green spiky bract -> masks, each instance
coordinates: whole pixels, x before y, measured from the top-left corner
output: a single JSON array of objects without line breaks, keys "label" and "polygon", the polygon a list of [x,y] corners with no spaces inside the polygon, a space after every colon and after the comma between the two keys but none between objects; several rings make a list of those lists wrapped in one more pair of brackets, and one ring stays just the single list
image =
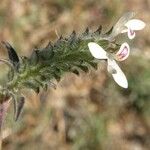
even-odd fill
[{"label": "green spiky bract", "polygon": [[[106,38],[111,34],[112,29],[106,33],[101,32],[102,27],[101,26],[94,32],[90,32],[88,27],[85,32],[77,35],[74,30],[71,35],[66,38],[60,37],[54,44],[50,43],[43,49],[34,49],[30,57],[19,57],[16,52],[14,48],[7,42],[3,42],[3,43],[8,51],[9,59],[9,63],[11,67],[7,77],[8,81],[6,84],[1,87],[0,94],[1,100],[9,99],[11,96],[14,101],[14,106],[16,114],[16,121],[20,113],[20,108],[23,108],[24,100],[21,95],[21,90],[25,88],[29,88],[33,90],[38,94],[41,88],[45,89],[49,86],[53,86],[55,85],[51,82],[56,79],[58,81],[60,80],[64,73],[71,72],[77,74],[82,70],[86,72],[92,67],[96,69],[97,67],[98,61],[93,57],[88,49],[88,42],[95,42],[102,46],[105,50],[115,50],[117,46],[115,42],[108,40],[110,38]],[[22,99],[21,103],[17,104]]]}]

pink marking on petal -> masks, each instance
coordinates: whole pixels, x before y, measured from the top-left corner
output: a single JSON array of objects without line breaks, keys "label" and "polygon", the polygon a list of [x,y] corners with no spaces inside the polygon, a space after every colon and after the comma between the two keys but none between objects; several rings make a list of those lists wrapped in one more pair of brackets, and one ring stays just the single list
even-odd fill
[{"label": "pink marking on petal", "polygon": [[128,55],[128,50],[127,46],[125,46],[120,54],[118,54],[118,55],[121,59],[125,57],[126,57],[127,53]]},{"label": "pink marking on petal", "polygon": [[118,51],[116,55],[116,59],[119,61],[122,61],[126,59],[129,55],[130,49],[127,43],[123,43],[125,44],[121,44],[123,45],[121,46],[119,51]]},{"label": "pink marking on petal", "polygon": [[130,35],[133,36],[135,32],[133,30],[129,29]]},{"label": "pink marking on petal", "polygon": [[129,39],[133,39],[135,36],[135,31],[129,28],[128,29],[128,35]]}]

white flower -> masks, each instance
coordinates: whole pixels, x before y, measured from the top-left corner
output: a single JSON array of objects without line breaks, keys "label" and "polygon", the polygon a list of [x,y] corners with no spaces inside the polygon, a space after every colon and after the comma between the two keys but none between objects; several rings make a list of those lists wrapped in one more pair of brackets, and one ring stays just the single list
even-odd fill
[{"label": "white flower", "polygon": [[127,32],[128,34],[129,39],[133,39],[135,36],[135,31],[138,30],[142,30],[145,26],[146,24],[142,21],[138,19],[132,19],[128,21],[125,25],[125,26],[127,29],[122,30],[121,34],[122,33],[123,33]]},{"label": "white flower", "polygon": [[[97,44],[93,42],[89,42],[91,43],[88,43],[88,46],[91,53],[93,57],[97,58],[98,59],[106,59],[108,64],[107,69],[109,73],[111,73],[116,83],[120,86],[124,88],[128,88],[128,82],[125,75],[124,74],[116,62],[113,58],[111,54],[107,53],[102,47]],[[130,48],[129,50],[129,45],[127,43],[123,43],[120,48],[116,55],[115,59],[119,60],[120,61],[124,60],[129,56]]]},{"label": "white flower", "polygon": [[113,40],[118,34],[127,32],[128,34],[129,39],[133,39],[135,36],[135,31],[140,30],[142,30],[145,26],[146,24],[142,21],[138,19],[132,19],[135,15],[135,13],[133,12],[127,12],[129,13],[125,13],[118,21],[114,26],[111,34],[109,36],[105,37],[110,40]]}]

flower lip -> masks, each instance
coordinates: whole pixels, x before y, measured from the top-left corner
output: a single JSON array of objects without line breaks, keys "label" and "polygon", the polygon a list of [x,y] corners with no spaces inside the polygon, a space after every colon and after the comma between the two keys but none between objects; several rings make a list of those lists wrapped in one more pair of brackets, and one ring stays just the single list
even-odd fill
[{"label": "flower lip", "polygon": [[134,38],[136,34],[134,30],[128,29],[128,35],[129,39],[133,39]]},{"label": "flower lip", "polygon": [[135,33],[133,30],[129,29],[131,35],[133,36]]},{"label": "flower lip", "polygon": [[128,44],[128,42],[127,44],[126,42],[122,44],[119,50],[116,54],[115,56],[117,57],[115,57],[117,61],[123,61],[128,58],[130,52],[130,48]]},{"label": "flower lip", "polygon": [[127,30],[127,26],[124,25],[135,16],[135,13],[133,12],[128,12],[124,14],[118,21],[114,26],[113,30],[112,31],[111,35],[108,36],[110,36],[109,39],[113,40],[115,36],[116,37],[118,34],[122,33],[127,32],[128,28]]},{"label": "flower lip", "polygon": [[[128,87],[128,83],[127,79],[125,75],[120,68],[116,62],[110,54],[106,52],[103,48],[96,43],[95,42],[92,42],[88,43],[88,46],[92,56],[98,59],[107,59],[107,69],[108,71],[112,76],[116,83],[120,86],[124,88],[127,88]],[[118,50],[118,55],[121,55],[117,58],[126,59],[129,54],[129,45],[127,43],[123,43],[121,46],[119,52]]]},{"label": "flower lip", "polygon": [[107,53],[102,47],[97,44],[93,42],[89,42],[91,43],[88,43],[88,46],[91,53],[93,57],[97,58],[98,59],[107,59]]},{"label": "flower lip", "polygon": [[142,30],[146,25],[142,20],[136,19],[132,19],[128,21],[125,25],[126,27],[131,29],[132,30]]},{"label": "flower lip", "polygon": [[136,19],[133,19],[129,20],[124,26],[127,28],[125,29],[124,29],[120,32],[123,33],[128,32],[128,35],[129,39],[133,39],[135,36],[135,31],[140,30],[142,30],[146,25],[142,20]]},{"label": "flower lip", "polygon": [[128,82],[126,77],[122,70],[121,70],[119,66],[116,62],[115,60],[112,60],[108,58],[108,68],[107,68],[109,72],[110,70],[109,70],[111,67],[111,70],[116,70],[114,71],[116,72],[110,72],[111,73],[113,78],[118,85],[124,88],[128,88]]}]

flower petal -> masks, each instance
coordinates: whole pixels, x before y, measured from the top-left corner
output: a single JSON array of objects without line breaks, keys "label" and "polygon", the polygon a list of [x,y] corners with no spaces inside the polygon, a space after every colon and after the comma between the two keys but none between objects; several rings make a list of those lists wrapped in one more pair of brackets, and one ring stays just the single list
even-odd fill
[{"label": "flower petal", "polygon": [[133,12],[128,12],[124,14],[118,21],[115,25],[112,31],[111,35],[109,35],[111,39],[112,39],[119,34],[122,33],[123,30],[127,32],[125,25],[125,24],[135,16],[135,13]]},{"label": "flower petal", "polygon": [[128,33],[128,37],[130,40],[134,38],[136,34],[134,30],[132,30],[129,28],[122,30],[121,33],[126,33],[127,32]]},{"label": "flower petal", "polygon": [[132,19],[128,21],[125,25],[126,26],[132,30],[142,30],[145,26],[146,24],[142,21],[138,19]]},{"label": "flower petal", "polygon": [[136,34],[134,30],[131,30],[129,27],[128,32],[128,37],[130,40],[134,39],[134,38]]},{"label": "flower petal", "polygon": [[125,75],[120,68],[116,62],[117,61],[108,58],[108,65],[112,67],[114,71],[115,70],[114,74],[113,72],[112,75],[116,83],[120,86],[124,88],[128,88],[128,82]]},{"label": "flower petal", "polygon": [[116,54],[116,60],[118,61],[122,61],[128,58],[130,52],[130,48],[128,44],[128,42],[127,44],[126,42],[122,44],[119,50]]},{"label": "flower petal", "polygon": [[98,59],[107,59],[108,58],[106,54],[108,53],[102,48],[102,47],[97,44],[93,42],[89,42],[91,43],[88,43],[88,46],[91,53],[93,57],[97,58]]},{"label": "flower petal", "polygon": [[109,63],[107,66],[107,71],[111,74],[113,74],[117,73],[117,72]]}]

